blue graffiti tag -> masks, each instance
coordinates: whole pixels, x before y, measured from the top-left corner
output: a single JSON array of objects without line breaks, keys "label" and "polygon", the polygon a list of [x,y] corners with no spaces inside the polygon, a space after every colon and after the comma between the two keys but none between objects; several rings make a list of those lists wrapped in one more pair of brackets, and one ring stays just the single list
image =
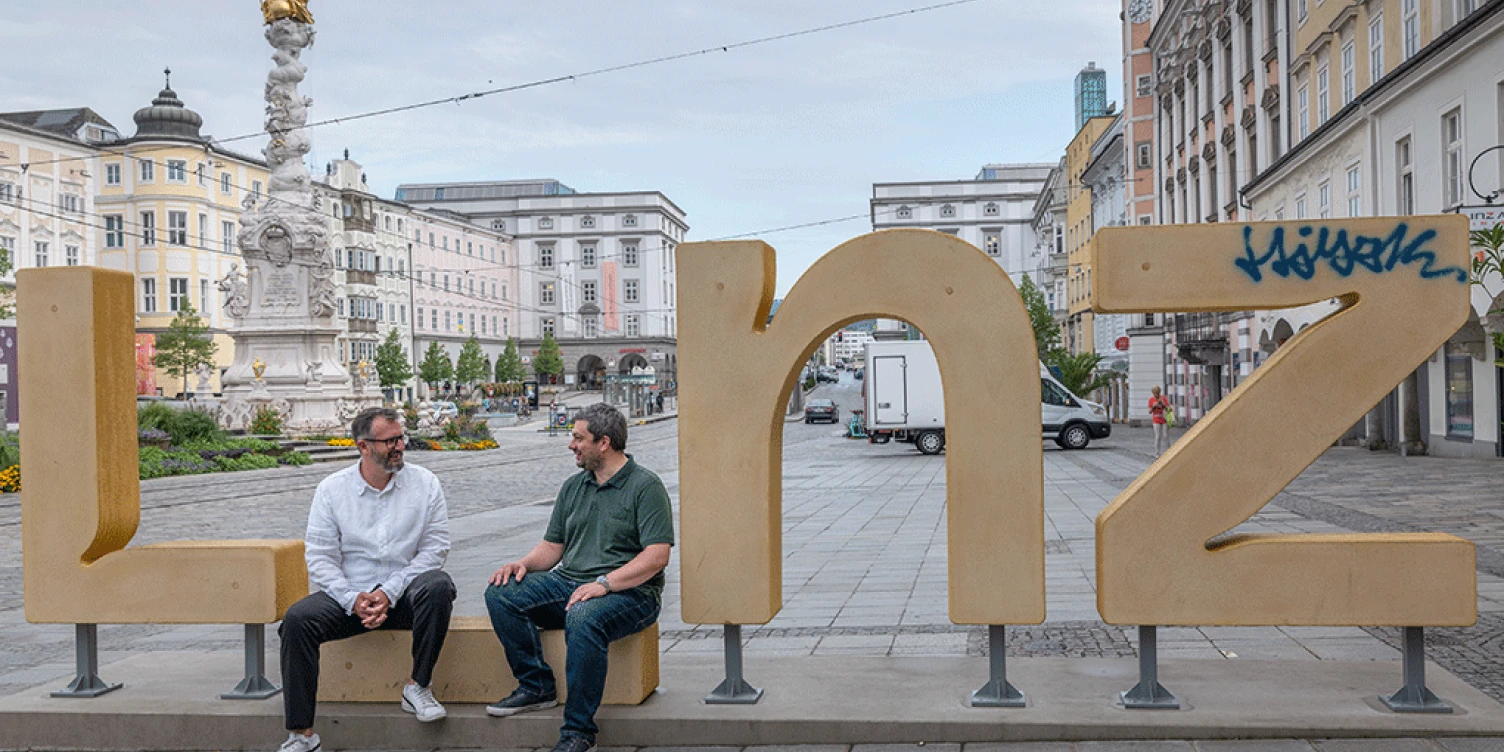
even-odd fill
[{"label": "blue graffiti tag", "polygon": [[[1346,229],[1315,228],[1303,226],[1294,231],[1299,237],[1292,250],[1287,248],[1286,227],[1276,227],[1271,231],[1267,251],[1259,256],[1252,244],[1253,227],[1245,225],[1243,233],[1245,255],[1234,263],[1256,283],[1263,281],[1263,267],[1281,277],[1297,276],[1305,280],[1311,279],[1322,262],[1344,279],[1360,267],[1376,274],[1392,271],[1398,266],[1420,265],[1419,274],[1422,279],[1452,276],[1460,283],[1468,284],[1468,270],[1454,266],[1436,268],[1436,254],[1422,247],[1437,235],[1434,229],[1425,230],[1407,241],[1408,225],[1401,221],[1388,236],[1352,234]],[[1308,242],[1314,233],[1314,246]]]}]

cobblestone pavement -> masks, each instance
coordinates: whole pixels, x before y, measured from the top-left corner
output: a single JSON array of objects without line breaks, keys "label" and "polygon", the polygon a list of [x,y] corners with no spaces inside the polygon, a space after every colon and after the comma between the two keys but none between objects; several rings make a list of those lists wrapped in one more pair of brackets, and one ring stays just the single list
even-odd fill
[{"label": "cobblestone pavement", "polygon": [[[1287,739],[1228,741],[1195,741],[1173,740],[1138,741],[957,743],[827,745],[680,747],[598,747],[596,752],[1499,752],[1504,749],[1504,738],[1384,739],[1308,740]],[[463,752],[549,752],[550,748],[500,748],[469,750]]]},{"label": "cobblestone pavement", "polygon": [[[744,629],[747,652],[763,655],[984,655],[985,630],[951,624],[947,616],[943,457],[925,457],[904,443],[879,446],[841,438],[841,426],[790,423],[784,433],[784,608],[771,623]],[[1238,529],[1250,532],[1338,532],[1348,530],[1445,530],[1478,543],[1480,624],[1465,630],[1427,630],[1432,659],[1504,701],[1504,500],[1504,462],[1410,458],[1338,447],[1328,452],[1271,504]],[[1074,453],[1045,444],[1048,621],[1041,625],[1009,627],[1008,653],[1023,656],[1133,656],[1134,630],[1101,623],[1095,608],[1094,516],[1150,463],[1150,432],[1119,427],[1111,438]],[[454,547],[448,566],[460,587],[457,613],[483,614],[479,594],[485,578],[497,565],[523,554],[542,534],[558,484],[574,470],[564,439],[525,427],[498,432],[501,449],[479,453],[415,453],[408,458],[440,475],[450,504]],[[143,482],[143,514],[136,543],[195,538],[301,537],[314,485],[334,468],[314,467]],[[1161,656],[1215,660],[1320,659],[1397,661],[1395,634],[1389,630],[1350,628],[1161,628]],[[0,496],[0,695],[70,675],[73,631],[66,625],[27,625],[21,605],[19,498]],[[241,630],[234,626],[104,625],[100,632],[103,664],[142,650],[239,650]],[[629,452],[662,476],[678,504],[677,423],[669,421],[632,428]],[[677,586],[670,582],[661,621],[662,648],[669,652],[719,653],[719,627],[684,623],[680,617]],[[852,384],[821,388],[844,407],[859,404]],[[1120,749],[1077,744],[1079,750]],[[668,577],[677,580],[677,556]]]}]

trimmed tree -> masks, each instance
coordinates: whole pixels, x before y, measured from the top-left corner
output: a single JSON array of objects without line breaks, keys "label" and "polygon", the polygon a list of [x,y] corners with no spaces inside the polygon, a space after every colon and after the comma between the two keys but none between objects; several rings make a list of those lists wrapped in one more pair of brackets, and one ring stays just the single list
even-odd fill
[{"label": "trimmed tree", "polygon": [[185,303],[164,333],[158,334],[155,340],[156,353],[153,359],[154,366],[165,370],[171,375],[181,377],[183,385],[182,393],[185,397],[189,394],[187,376],[201,365],[212,364],[212,359],[217,350],[217,346],[209,335],[208,328],[191,305]]},{"label": "trimmed tree", "polygon": [[1019,292],[1026,306],[1035,337],[1040,359],[1048,363],[1054,360],[1055,353],[1060,350],[1060,331],[1059,326],[1048,306],[1044,295],[1026,273],[1019,287]]},{"label": "trimmed tree", "polygon": [[563,373],[563,359],[558,345],[551,333],[546,331],[537,355],[533,359],[533,369],[541,377],[548,377],[550,383],[554,383],[555,379]]},{"label": "trimmed tree", "polygon": [[470,386],[483,381],[488,374],[484,361],[484,354],[476,338],[472,335],[462,346],[455,368],[455,379],[459,384]]},{"label": "trimmed tree", "polygon": [[419,365],[419,378],[433,390],[437,390],[439,384],[448,380],[453,376],[454,370],[446,350],[437,342],[431,342],[426,351],[423,359]]},{"label": "trimmed tree", "polygon": [[375,354],[375,365],[380,385],[383,389],[387,389],[404,385],[413,377],[407,354],[401,343],[398,330],[394,328],[390,331],[388,336],[378,347]]},{"label": "trimmed tree", "polygon": [[503,352],[496,361],[495,372],[496,381],[503,384],[519,383],[525,379],[526,372],[517,349],[515,341],[509,337],[507,341]]}]

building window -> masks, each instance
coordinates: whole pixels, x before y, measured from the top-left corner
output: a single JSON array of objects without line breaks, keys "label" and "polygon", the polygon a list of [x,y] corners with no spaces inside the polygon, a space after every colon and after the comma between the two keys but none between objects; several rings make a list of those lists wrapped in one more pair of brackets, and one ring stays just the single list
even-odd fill
[{"label": "building window", "polygon": [[466,244],[466,248],[467,256],[474,256],[473,249],[473,242],[467,241]]},{"label": "building window", "polygon": [[1456,0],[1456,20],[1460,21],[1467,16],[1474,12],[1477,7],[1477,0]]},{"label": "building window", "polygon": [[502,284],[500,290],[500,299],[504,301],[508,300],[508,289],[506,284]]},{"label": "building window", "polygon": [[198,186],[205,187],[208,183],[206,165],[202,163],[198,163],[196,166],[196,178]]},{"label": "building window", "polygon": [[166,162],[167,174],[167,180],[170,182],[186,182],[187,178],[186,165],[186,161],[182,160],[169,160]]},{"label": "building window", "polygon": [[1448,438],[1470,439],[1474,436],[1473,415],[1473,398],[1472,357],[1466,350],[1452,341],[1445,344],[1446,412],[1446,434]]},{"label": "building window", "polygon": [[434,331],[438,331],[438,309],[430,309],[430,328]]},{"label": "building window", "polygon": [[1278,9],[1279,0],[1268,0],[1265,9],[1264,27],[1263,31],[1266,42],[1266,52],[1273,52],[1277,49],[1278,31],[1278,21],[1281,15]]},{"label": "building window", "polygon": [[234,253],[235,243],[235,223],[232,221],[222,221],[222,249],[224,253],[229,254]]},{"label": "building window", "polygon": [[551,282],[542,282],[540,285],[540,295],[539,299],[541,305],[553,305],[555,301],[555,283]]},{"label": "building window", "polygon": [[447,310],[444,313],[444,331],[450,331],[452,327],[452,312]]},{"label": "building window", "polygon": [[[406,325],[407,320],[407,312],[405,304],[398,304],[398,310],[400,318],[396,320],[404,325]],[[421,315],[418,320],[421,324]]]},{"label": "building window", "polygon": [[[492,221],[491,225],[494,230],[502,232],[506,231],[506,221],[503,219],[497,219]],[[399,231],[400,229],[400,219],[399,221]]]},{"label": "building window", "polygon": [[639,260],[638,247],[635,241],[622,245],[622,253],[623,265],[629,267],[634,267],[638,266]]},{"label": "building window", "polygon": [[580,219],[580,227],[586,229],[596,228],[596,219],[592,216],[585,216]]},{"label": "building window", "polygon": [[1397,207],[1397,213],[1403,216],[1413,215],[1415,211],[1413,166],[1411,141],[1408,136],[1396,142],[1396,163],[1398,168]]},{"label": "building window", "polygon": [[538,266],[541,268],[549,269],[554,267],[554,247],[550,245],[548,246],[539,246],[538,250],[539,258]]},{"label": "building window", "polygon": [[220,187],[221,193],[227,195],[232,192],[232,175],[226,171],[220,174]]},{"label": "building window", "polygon": [[75,245],[67,245],[65,248],[65,264],[68,266],[78,266],[80,262],[80,248]]},{"label": "building window", "polygon": [[208,311],[211,304],[209,289],[209,280],[203,277],[200,281],[200,304],[199,309],[200,313]]},{"label": "building window", "polygon": [[1326,219],[1330,217],[1330,200],[1331,196],[1330,183],[1325,180],[1318,185],[1318,210],[1320,219]]},{"label": "building window", "polygon": [[416,328],[419,332],[424,330],[424,322],[423,309],[420,307],[415,307]]},{"label": "building window", "polygon": [[628,337],[636,337],[640,336],[640,328],[639,317],[634,314],[625,316],[625,335]]},{"label": "building window", "polygon": [[174,312],[184,311],[189,305],[188,290],[188,279],[183,277],[170,277],[169,282],[169,311]]},{"label": "building window", "polygon": [[168,211],[168,245],[175,245],[184,246],[188,244],[187,213],[178,211]]},{"label": "building window", "polygon": [[1308,0],[1297,0],[1297,18],[1300,23],[1304,23],[1308,14]]},{"label": "building window", "polygon": [[154,278],[144,278],[141,280],[142,288],[142,311],[146,313],[155,313],[157,310],[156,281]]},{"label": "building window", "polygon": [[1000,210],[998,204],[990,202],[984,206],[984,216],[999,216]]},{"label": "building window", "polygon": [[1307,203],[1305,194],[1299,194],[1295,200],[1295,219],[1299,220],[1307,218]]},{"label": "building window", "polygon": [[197,248],[208,249],[209,233],[209,222],[207,214],[198,214],[198,222],[199,240]]},{"label": "building window", "polygon": [[149,159],[144,159],[138,161],[139,167],[139,182],[146,183],[150,183],[154,181],[154,162]]},{"label": "building window", "polygon": [[1344,107],[1355,98],[1356,83],[1355,78],[1355,52],[1354,41],[1350,39],[1343,44],[1341,51],[1341,71],[1342,103]]},{"label": "building window", "polygon": [[443,277],[443,289],[446,293],[450,291],[450,275],[446,273]]},{"label": "building window", "polygon": [[594,281],[584,281],[582,284],[582,302],[588,304],[592,304],[597,302],[597,283]]},{"label": "building window", "polygon": [[1460,109],[1454,109],[1442,117],[1442,139],[1444,151],[1443,170],[1444,209],[1449,209],[1460,204],[1462,200],[1463,180],[1462,127]]},{"label": "building window", "polygon": [[1402,14],[1402,27],[1403,57],[1407,60],[1419,51],[1419,25],[1418,8],[1419,0],[1402,0],[1401,6]]},{"label": "building window", "polygon": [[1382,78],[1384,74],[1384,67],[1383,54],[1384,50],[1383,33],[1383,17],[1381,13],[1373,16],[1369,23],[1368,44],[1370,74],[1369,85],[1371,86]]},{"label": "building window", "polygon": [[626,303],[639,303],[639,282],[636,280],[623,280],[624,293],[623,298]]},{"label": "building window", "polygon": [[45,241],[34,241],[34,267],[43,268],[49,266],[50,244]]},{"label": "building window", "polygon": [[636,227],[638,223],[638,217],[634,214],[627,214],[622,217],[622,225],[625,227]]},{"label": "building window", "polygon": [[1316,93],[1317,121],[1318,126],[1325,123],[1329,116],[1329,67],[1324,64],[1317,68],[1317,89]]},{"label": "building window", "polygon": [[1307,84],[1301,84],[1297,91],[1297,140],[1304,140],[1309,135],[1309,93]]},{"label": "building window", "polygon": [[1361,166],[1352,166],[1347,172],[1348,208],[1348,217],[1361,217]]},{"label": "building window", "polygon": [[107,215],[104,217],[105,225],[105,248],[124,248],[123,215]]},{"label": "building window", "polygon": [[[1281,156],[1282,143],[1281,119],[1277,112],[1269,115],[1269,135],[1270,165]],[[1257,167],[1255,166],[1252,174],[1257,176]]]},{"label": "building window", "polygon": [[0,203],[11,204],[15,204],[16,200],[15,184],[7,182],[0,182]]},{"label": "building window", "polygon": [[554,225],[554,220],[551,218],[545,217],[539,219],[538,223],[539,229],[545,229],[543,230],[553,229]]},{"label": "building window", "polygon": [[946,204],[941,207],[940,214],[942,218],[953,218],[956,214],[954,206],[949,204]]},{"label": "building window", "polygon": [[545,317],[540,320],[543,336],[553,336],[555,333],[555,319],[551,317]]},{"label": "building window", "polygon": [[598,336],[598,320],[596,316],[592,315],[586,315],[583,320],[583,332],[585,337],[590,338],[594,338]]},{"label": "building window", "polygon": [[1001,240],[999,231],[988,231],[984,233],[984,250],[990,256],[999,256],[1001,252]]},{"label": "building window", "polygon": [[122,184],[122,166],[118,163],[113,163],[105,165],[105,185],[118,186]]},{"label": "building window", "polygon": [[1139,97],[1147,97],[1152,95],[1152,75],[1140,75],[1136,77],[1136,95]]},{"label": "building window", "polygon": [[597,255],[596,246],[592,245],[585,245],[581,247],[581,264],[582,268],[595,268],[597,264]]},{"label": "building window", "polygon": [[897,219],[912,219],[912,208],[907,206],[900,206],[896,212]]},{"label": "building window", "polygon": [[1152,162],[1152,153],[1151,142],[1146,141],[1136,144],[1136,169],[1150,169]]},{"label": "building window", "polygon": [[155,215],[154,211],[143,211],[141,214],[141,221],[142,245],[154,245],[156,237],[155,232]]}]

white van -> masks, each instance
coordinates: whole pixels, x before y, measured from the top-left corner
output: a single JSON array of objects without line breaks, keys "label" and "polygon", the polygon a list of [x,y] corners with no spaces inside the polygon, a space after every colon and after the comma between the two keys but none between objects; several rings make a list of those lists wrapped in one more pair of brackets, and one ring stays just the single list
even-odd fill
[{"label": "white van", "polygon": [[[895,439],[914,443],[921,452],[933,455],[942,451],[945,443],[943,399],[939,370],[931,348],[926,341],[869,342],[866,349],[866,377],[863,384],[865,406],[864,425],[870,443],[885,443]],[[1062,449],[1083,449],[1094,439],[1105,439],[1111,435],[1111,424],[1102,405],[1075,397],[1040,364],[1042,438],[1055,441]]]}]

